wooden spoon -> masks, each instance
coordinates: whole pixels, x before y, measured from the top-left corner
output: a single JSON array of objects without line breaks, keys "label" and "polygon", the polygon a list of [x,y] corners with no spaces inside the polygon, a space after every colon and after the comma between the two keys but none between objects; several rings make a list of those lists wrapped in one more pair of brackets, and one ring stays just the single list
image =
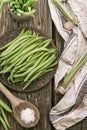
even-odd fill
[{"label": "wooden spoon", "polygon": [[[0,90],[9,100],[12,106],[13,112],[16,118],[20,125],[26,128],[30,128],[35,126],[39,121],[40,118],[40,114],[37,108],[31,103],[27,101],[22,100],[16,97],[10,93],[4,85],[0,82]],[[23,109],[27,109],[25,108],[29,108],[33,110],[35,114],[35,121],[33,122],[31,121],[30,123],[26,123],[22,120],[21,119],[20,114]]]}]

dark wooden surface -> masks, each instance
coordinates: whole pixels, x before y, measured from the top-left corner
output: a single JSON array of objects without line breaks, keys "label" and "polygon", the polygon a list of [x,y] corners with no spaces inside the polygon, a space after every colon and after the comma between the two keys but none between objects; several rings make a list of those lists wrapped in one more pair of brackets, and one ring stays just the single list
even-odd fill
[{"label": "dark wooden surface", "polygon": [[[63,49],[63,42],[60,36],[56,30],[54,24],[53,24],[51,19],[48,5],[47,0],[39,0],[36,6],[37,10],[36,14],[34,19],[31,19],[26,22],[18,22],[14,20],[13,19],[10,15],[9,11],[6,4],[4,5],[3,10],[3,16],[1,21],[0,22],[0,36],[1,36],[6,32],[15,28],[28,26],[34,27],[41,30],[43,32],[47,35],[50,37],[48,38],[53,38],[55,40],[55,44],[56,44],[59,55],[59,57]],[[29,93],[25,93],[15,92],[11,90],[10,91],[15,95],[18,97],[23,99],[29,101],[35,105],[36,105],[40,112],[41,116],[40,120],[37,126],[33,128],[29,129],[32,130],[54,130],[54,129],[51,124],[49,120],[49,112],[52,106],[53,106],[60,100],[61,96],[55,93],[54,88],[54,84],[53,80],[55,79],[52,79],[45,87],[35,92]],[[83,121],[68,129],[66,130],[87,130],[87,119],[84,119]],[[8,115],[8,119],[11,125],[11,128],[8,130],[28,130],[24,128],[15,123],[13,119]],[[7,103],[9,103],[7,99],[0,93],[0,97],[4,99]],[[1,124],[0,125],[0,130],[4,130]]]}]

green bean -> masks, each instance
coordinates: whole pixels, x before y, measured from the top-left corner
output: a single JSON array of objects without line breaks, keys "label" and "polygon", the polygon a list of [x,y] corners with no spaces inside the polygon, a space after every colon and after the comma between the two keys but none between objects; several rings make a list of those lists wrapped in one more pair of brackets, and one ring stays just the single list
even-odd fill
[{"label": "green bean", "polygon": [[9,2],[10,6],[10,11],[11,11],[18,15],[19,16],[24,15],[28,15],[33,17],[35,12],[35,11],[34,7],[37,1],[38,0],[30,0],[32,1],[28,0],[27,1],[25,0],[15,0],[15,2],[11,0],[3,0],[0,4],[0,16],[2,16],[2,7],[5,2]]},{"label": "green bean", "polygon": [[19,2],[19,0],[15,0],[16,4],[19,5],[20,5]]},{"label": "green bean", "polygon": [[[20,45],[21,46],[21,48],[19,47],[11,53],[11,52],[8,53],[8,55],[4,56],[0,60],[3,60],[8,58],[11,57],[12,54],[14,54],[16,50],[17,51],[19,49],[19,51],[13,57],[14,57],[11,61],[12,63],[14,60],[16,61],[18,57],[15,57],[20,54],[20,55],[23,54],[23,52],[25,52],[25,50],[24,49],[26,49],[31,44],[36,41],[32,39],[26,41],[26,44],[22,46],[22,45]],[[36,40],[39,39],[37,38]],[[8,59],[8,60],[10,60]],[[24,42],[24,41],[23,41]],[[22,53],[21,52],[22,52]],[[20,56],[19,56],[20,57]]]},{"label": "green bean", "polygon": [[39,46],[39,47],[44,46],[42,47],[46,47],[53,41],[50,39],[46,40],[45,40],[42,42],[41,43]]},{"label": "green bean", "polygon": [[18,10],[16,11],[22,15],[24,12],[24,11],[20,9],[16,9]]},{"label": "green bean", "polygon": [[31,1],[27,1],[26,4],[27,6],[34,7],[37,1],[38,0],[33,0]]},{"label": "green bean", "polygon": [[[19,41],[29,37],[30,36],[26,36],[22,37],[20,40],[19,38],[17,42],[18,44],[13,45],[15,46],[11,45],[6,49],[4,54],[6,54],[4,55],[8,54],[8,52],[10,52],[14,50],[14,49],[20,45],[21,45],[21,41],[20,43]],[[16,43],[16,42],[15,41],[15,43]]]},{"label": "green bean", "polygon": [[15,72],[15,68],[14,70],[13,68],[8,78],[8,82],[9,81],[13,82],[13,76]]},{"label": "green bean", "polygon": [[[24,80],[25,83],[36,71],[44,66],[45,67],[50,64],[51,64],[51,61],[52,63],[55,57],[55,54],[54,54],[50,56],[48,60],[47,60],[42,64],[38,65],[37,67],[35,66],[37,68],[33,69],[32,70],[29,74],[28,74]],[[28,72],[31,70],[27,71]]]},{"label": "green bean", "polygon": [[22,12],[22,15],[25,15],[34,16],[34,13],[37,11],[34,9],[30,10],[32,11],[26,12]]},{"label": "green bean", "polygon": [[[20,57],[19,59],[17,58],[16,62],[15,62],[11,65],[6,68],[5,69],[5,70],[0,71],[0,73],[5,73],[10,72],[13,67],[24,57]],[[49,51],[49,50],[45,48],[39,48],[41,49],[36,48],[38,49],[33,50],[27,54],[26,53],[26,57],[27,57],[35,53],[36,52],[45,51]]]},{"label": "green bean", "polygon": [[7,111],[10,113],[12,113],[12,111],[9,106],[0,99],[0,106],[1,106]]},{"label": "green bean", "polygon": [[12,79],[13,84],[14,83],[18,83],[23,81],[23,79],[22,78],[18,78],[16,79]]},{"label": "green bean", "polygon": [[[22,53],[24,49],[25,49],[32,44],[32,42],[33,38],[29,38],[31,39],[25,39],[28,41],[25,42],[25,46],[24,44],[20,45],[21,46],[17,49],[19,49],[18,52],[16,48],[17,54],[16,52],[15,57],[21,53],[21,51]],[[15,52],[14,51],[14,53],[15,53]],[[14,58],[13,57],[13,59],[14,59]]]},{"label": "green bean", "polygon": [[24,3],[28,2],[26,1],[28,0],[24,0]]},{"label": "green bean", "polygon": [[22,5],[23,5],[23,1],[21,0],[19,0],[19,4]]},{"label": "green bean", "polygon": [[75,75],[78,71],[80,69],[81,69],[86,62],[87,60],[87,52],[85,52],[83,56],[81,58],[74,66],[69,72],[64,79],[63,85],[65,89],[66,88]]},{"label": "green bean", "polygon": [[18,70],[23,67],[28,63],[25,62],[20,65],[16,66],[15,65],[15,70]]},{"label": "green bean", "polygon": [[0,71],[0,75],[2,72],[4,74],[11,71],[11,70],[22,58],[21,56],[17,61],[12,64],[8,66],[6,66],[4,70]]},{"label": "green bean", "polygon": [[0,107],[0,110],[4,120],[8,128],[9,127],[10,129],[10,124],[9,124],[5,114],[3,109],[4,108]]},{"label": "green bean", "polygon": [[50,66],[49,68],[48,66],[49,69],[57,65],[58,63],[58,61],[54,61]]},{"label": "green bean", "polygon": [[[8,51],[10,51],[15,48],[14,47],[20,45],[19,41],[23,40],[25,38],[29,37],[29,34],[27,34],[25,33],[25,34],[23,34],[23,36],[21,35],[18,39],[14,40],[11,42],[7,44],[10,44],[10,46],[8,46],[8,48],[6,48],[6,50],[2,54],[4,55],[7,54]],[[11,44],[10,43],[11,43]],[[17,44],[18,43],[18,44]]]},{"label": "green bean", "polygon": [[39,57],[39,59],[37,59],[34,63],[34,64],[31,68],[31,70],[29,68],[29,71],[33,71],[32,70],[37,66],[39,65],[37,64],[40,64],[44,62],[49,56],[47,53],[44,54]]},{"label": "green bean", "polygon": [[23,90],[24,90],[35,80],[39,78],[46,73],[52,71],[54,69],[51,69],[47,70],[41,71],[35,74],[30,80],[26,82],[25,87],[24,85]]},{"label": "green bean", "polygon": [[33,54],[27,58],[26,62],[29,63],[35,60],[43,54],[43,52],[39,53],[38,52]]},{"label": "green bean", "polygon": [[[20,50],[23,51],[21,49],[23,48],[24,49],[23,45],[24,47],[23,43],[24,45],[24,41],[26,44],[28,40],[29,41],[28,39],[24,39],[24,40],[20,42],[22,44],[20,46],[13,50],[11,51],[13,52],[7,52],[9,53],[4,55],[2,54],[1,54],[0,58],[1,56],[0,61],[1,61],[10,57],[11,57],[12,54],[14,56],[16,52],[19,52]],[[17,54],[16,53],[16,55],[17,55]],[[9,59],[8,58],[8,60],[9,60]]]},{"label": "green bean", "polygon": [[[20,61],[20,62],[18,62],[16,65],[20,65],[21,63],[24,62],[30,55],[29,53],[27,53],[28,52],[34,50],[35,48],[37,48],[38,44],[32,45],[32,46],[29,46],[29,48],[27,48],[26,50],[24,50],[26,54],[27,53]],[[23,52],[21,53],[22,54]],[[28,51],[26,52],[26,51]]]},{"label": "green bean", "polygon": [[87,52],[85,52],[82,56],[80,60],[79,59],[75,65],[74,65],[70,71],[72,73],[76,67],[77,68],[79,65],[80,64],[81,64],[87,56]]},{"label": "green bean", "polygon": [[[19,41],[19,39],[22,40],[19,38],[23,38],[22,39],[26,36],[31,36],[30,32],[28,31],[27,31],[23,33],[23,30],[18,36],[6,45],[5,46],[5,47],[9,47],[11,44],[11,46],[16,44],[17,41]],[[4,51],[4,53],[5,53],[5,52]]]},{"label": "green bean", "polygon": [[[40,48],[40,49],[36,48],[35,50],[30,51],[30,52],[26,53],[26,57],[29,57],[31,55],[37,52],[41,52],[41,51],[48,51],[48,49],[45,48]],[[16,61],[16,63],[19,63]],[[28,51],[28,50],[27,51]],[[24,52],[25,53],[25,52]],[[25,54],[24,55],[25,55]],[[21,56],[21,55],[20,55]],[[17,59],[18,59],[18,58]]]},{"label": "green bean", "polygon": [[15,40],[13,40],[4,46],[0,48],[0,51],[6,48],[12,44],[13,42],[14,44],[16,40],[19,39],[20,36],[24,33],[24,29],[22,29],[22,30],[16,38],[13,39]]},{"label": "green bean", "polygon": [[[41,71],[45,69],[45,70],[49,70],[56,66],[58,62],[59,61],[53,61],[52,65],[51,63],[50,66],[44,66],[39,69],[39,71]],[[38,74],[38,71],[37,72]]]},{"label": "green bean", "polygon": [[69,14],[68,12],[63,6],[59,0],[53,0],[53,2],[58,8],[60,10],[64,16],[65,17],[76,25],[78,25],[78,21]]},{"label": "green bean", "polygon": [[27,11],[27,7],[26,2],[24,5],[23,3],[22,10]]},{"label": "green bean", "polygon": [[[15,43],[11,43],[14,45],[14,48],[10,50],[10,49],[12,46],[13,45],[9,45],[1,54],[0,57],[0,65],[1,69],[0,73],[3,74],[7,73],[9,74],[8,79],[8,81],[13,83],[20,82],[22,83],[22,81],[25,85],[30,83],[28,83],[28,81],[32,81],[33,83],[33,80],[36,77],[36,79],[40,76],[47,72],[49,69],[49,71],[53,70],[53,67],[57,64],[56,59],[56,52],[55,48],[52,48],[48,47],[52,40],[50,39],[46,40],[42,37],[39,36],[34,32],[30,30],[31,31],[24,32],[25,34],[25,36],[21,35],[21,36]],[[34,75],[38,75],[36,76],[35,76]],[[27,39],[26,37],[27,35]],[[33,76],[35,77],[33,78]]]},{"label": "green bean", "polygon": [[5,130],[8,130],[8,128],[4,121],[2,117],[0,115],[0,122],[2,123]]},{"label": "green bean", "polygon": [[32,67],[27,71],[18,75],[13,76],[15,77],[17,77],[26,76],[31,70],[32,72],[32,69],[38,65],[46,54],[45,54],[41,56],[36,62],[33,67]]},{"label": "green bean", "polygon": [[37,52],[31,55],[31,57],[29,57],[26,61],[27,64],[33,61],[34,60],[38,59],[40,56],[44,54],[44,51],[40,52],[41,53]]},{"label": "green bean", "polygon": [[43,54],[45,53],[42,52],[37,54],[34,56],[35,55],[32,56],[31,54],[32,58],[30,59],[29,59],[25,62],[27,62],[26,66],[25,64],[24,67],[20,68],[21,69],[17,72],[25,71],[24,70],[35,63],[36,59],[38,60],[39,57]]},{"label": "green bean", "polygon": [[24,87],[23,88],[24,91],[33,81],[37,79],[41,76],[42,72],[37,73],[36,75],[34,75],[32,79],[31,79],[27,82],[26,83]]},{"label": "green bean", "polygon": [[[12,60],[13,61],[15,61],[21,56],[31,50],[29,49],[30,47],[30,46],[27,48],[26,47],[26,51],[24,48],[22,52],[18,54],[19,55]],[[33,46],[35,46],[35,44],[33,45],[33,43],[34,43],[40,40],[42,38],[38,38],[37,36],[37,38],[32,40],[32,41],[29,42],[29,46],[31,43],[31,49],[32,47]]]}]

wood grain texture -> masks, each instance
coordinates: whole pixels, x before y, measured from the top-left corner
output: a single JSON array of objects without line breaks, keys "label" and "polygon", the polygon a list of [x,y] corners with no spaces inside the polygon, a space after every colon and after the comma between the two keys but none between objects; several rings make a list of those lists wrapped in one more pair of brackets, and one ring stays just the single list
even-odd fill
[{"label": "wood grain texture", "polygon": [[[30,20],[23,22],[17,22],[11,18],[9,11],[7,7],[7,4],[4,5],[3,10],[3,15],[2,19],[0,23],[0,36],[1,36],[6,32],[9,30],[15,29],[19,27],[25,27],[29,26],[34,27],[37,29],[41,30],[43,34],[43,32],[51,38],[52,36],[52,25],[50,14],[48,7],[48,5],[47,0],[39,0],[36,6],[37,10],[36,14],[34,19],[31,18]],[[49,118],[49,112],[51,108],[51,96],[52,98],[51,91],[51,80],[45,87],[35,92],[29,93],[23,93],[15,92],[11,90],[10,91],[16,96],[25,100],[29,101],[35,105],[39,110],[41,115],[40,121],[36,127],[29,129],[32,130],[51,130],[51,128]],[[18,125],[8,114],[8,119],[11,125],[11,126],[10,130],[28,130]],[[0,130],[4,130],[1,124],[0,126]],[[0,92],[0,97],[4,98],[4,97]],[[9,103],[6,98],[4,100]]]},{"label": "wood grain texture", "polygon": [[[6,32],[9,30],[11,30],[15,29],[19,27],[25,27],[29,26],[34,27],[40,30],[45,33],[45,34],[49,36],[49,38],[53,38],[57,47],[58,53],[59,51],[59,57],[63,49],[63,41],[58,33],[55,28],[54,24],[52,24],[52,19],[51,21],[50,13],[48,5],[47,0],[39,0],[36,6],[37,10],[36,15],[35,13],[35,17],[33,20],[32,18],[27,21],[23,22],[18,22],[14,20],[13,19],[10,15],[9,11],[7,7],[7,4],[4,5],[3,10],[3,16],[1,20],[0,21],[0,36],[1,36]],[[49,112],[51,108],[52,107],[57,104],[59,100],[60,100],[62,96],[55,93],[54,88],[54,81],[52,80],[43,88],[35,92],[27,93],[13,92],[15,91],[10,90],[14,95],[22,99],[29,101],[35,105],[39,110],[41,115],[40,121],[36,127],[29,129],[30,130],[54,130],[54,129],[51,125],[50,121],[49,120]],[[81,122],[75,125],[68,129],[66,130],[87,130],[87,118]],[[22,127],[16,122],[6,113],[9,121],[11,125],[11,128],[8,130],[28,130]],[[0,93],[0,98],[1,98],[9,104],[8,100]],[[4,130],[1,124],[0,125],[0,130]]]},{"label": "wood grain texture", "polygon": [[82,122],[82,127],[81,125],[82,129],[83,130],[87,130],[87,118],[85,118]]}]

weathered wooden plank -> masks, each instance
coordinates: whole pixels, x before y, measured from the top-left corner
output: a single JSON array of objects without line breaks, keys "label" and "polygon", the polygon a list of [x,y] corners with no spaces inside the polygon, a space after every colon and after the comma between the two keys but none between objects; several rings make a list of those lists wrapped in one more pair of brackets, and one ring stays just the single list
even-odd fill
[{"label": "weathered wooden plank", "polygon": [[[41,30],[43,32],[50,37],[52,36],[52,23],[49,11],[47,0],[39,0],[36,6],[37,10],[36,14],[34,19],[30,19],[29,21],[25,22],[17,22],[11,18],[8,10],[7,5],[4,5],[3,18],[0,24],[0,35],[2,35],[9,30],[11,30],[15,28],[28,26],[29,28],[29,26],[34,27]],[[20,98],[24,99],[31,102],[38,107],[39,110],[41,115],[40,121],[36,127],[29,129],[32,130],[51,130],[51,128],[49,118],[49,112],[51,108],[51,82],[43,88],[35,92],[29,93],[21,93],[15,92],[11,90],[10,91],[15,95]],[[11,126],[10,130],[28,130],[24,128],[15,123],[12,118],[8,115],[8,119],[10,122]],[[4,130],[2,126],[0,124],[0,130]],[[5,99],[7,102],[6,98]]]},{"label": "weathered wooden plank", "polygon": [[0,21],[0,36],[4,34],[6,32],[14,28],[17,28],[18,26],[17,22],[12,19],[10,15],[9,9],[7,8],[7,4],[4,4],[3,9],[2,19]]},{"label": "weathered wooden plank", "polygon": [[[56,29],[54,24],[52,24],[52,37],[54,40],[58,54],[58,61],[59,59],[59,58],[62,52],[63,48],[63,40]],[[52,99],[52,105],[55,106],[62,97],[63,96],[55,92],[55,88],[54,81],[53,82],[53,96],[52,94],[53,98],[52,97],[53,101]]]},{"label": "weathered wooden plank", "polygon": [[81,127],[82,129],[81,124],[81,122],[80,122],[75,125],[67,129],[68,130],[82,130]]},{"label": "weathered wooden plank", "polygon": [[81,130],[87,130],[87,118],[86,118],[81,122],[82,128]]}]

